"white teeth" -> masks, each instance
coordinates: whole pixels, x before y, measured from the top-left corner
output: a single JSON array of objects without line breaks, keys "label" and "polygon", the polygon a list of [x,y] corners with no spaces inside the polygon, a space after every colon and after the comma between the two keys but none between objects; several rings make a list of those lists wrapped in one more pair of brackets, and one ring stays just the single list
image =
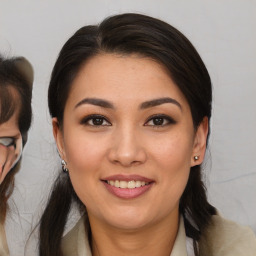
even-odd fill
[{"label": "white teeth", "polygon": [[136,187],[140,187],[141,186],[141,182],[140,181],[136,181],[135,184]]},{"label": "white teeth", "polygon": [[106,182],[108,183],[108,184],[115,187],[120,188],[126,189],[127,188],[132,189],[147,185],[149,184],[149,182],[141,181],[136,181],[132,180],[127,182],[128,181],[119,180],[121,181],[117,180],[111,180]]},{"label": "white teeth", "polygon": [[119,183],[120,183],[117,179],[114,184],[114,186],[118,188],[119,187]]},{"label": "white teeth", "polygon": [[135,181],[129,181],[128,184],[128,188],[133,189],[131,188],[135,188]]},{"label": "white teeth", "polygon": [[120,181],[119,183],[119,187],[122,188],[127,188],[127,182],[125,181]]}]

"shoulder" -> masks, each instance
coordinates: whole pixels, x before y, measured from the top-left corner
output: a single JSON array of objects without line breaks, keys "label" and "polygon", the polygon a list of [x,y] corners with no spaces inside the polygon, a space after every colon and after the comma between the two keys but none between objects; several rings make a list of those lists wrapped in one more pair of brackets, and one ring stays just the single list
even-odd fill
[{"label": "shoulder", "polygon": [[256,238],[253,232],[250,228],[242,226],[232,221],[227,220],[218,215],[214,215],[212,218],[212,222],[202,234],[199,244],[201,252],[206,252],[201,255],[224,256],[234,256],[238,255],[255,256],[256,254]]}]

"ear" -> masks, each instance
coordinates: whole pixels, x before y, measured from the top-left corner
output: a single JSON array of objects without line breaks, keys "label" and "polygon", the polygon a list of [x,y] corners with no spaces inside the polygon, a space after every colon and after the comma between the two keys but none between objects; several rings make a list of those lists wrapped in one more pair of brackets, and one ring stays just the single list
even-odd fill
[{"label": "ear", "polygon": [[58,150],[60,156],[64,161],[66,158],[65,152],[64,147],[63,133],[62,129],[61,129],[58,121],[57,118],[52,118],[52,121],[53,133]]},{"label": "ear", "polygon": [[[193,150],[191,158],[191,167],[194,166],[199,165],[203,162],[205,154],[206,149],[206,145],[208,132],[209,127],[208,126],[208,118],[204,116],[203,120],[198,127],[195,136],[194,141]],[[195,157],[198,157],[198,159],[195,159]]]}]

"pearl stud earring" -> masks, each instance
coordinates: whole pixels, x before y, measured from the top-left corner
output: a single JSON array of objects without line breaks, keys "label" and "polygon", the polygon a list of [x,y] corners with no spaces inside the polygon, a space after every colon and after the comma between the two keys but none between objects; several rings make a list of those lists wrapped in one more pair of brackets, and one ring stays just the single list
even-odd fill
[{"label": "pearl stud earring", "polygon": [[194,156],[194,160],[196,161],[199,160],[199,156]]}]

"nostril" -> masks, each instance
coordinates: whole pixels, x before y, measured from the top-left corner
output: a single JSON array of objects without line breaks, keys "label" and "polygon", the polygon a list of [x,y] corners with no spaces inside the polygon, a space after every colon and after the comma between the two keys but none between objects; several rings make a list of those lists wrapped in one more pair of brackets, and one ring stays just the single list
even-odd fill
[{"label": "nostril", "polygon": [[[139,142],[132,139],[128,139],[126,135],[126,139],[122,138],[122,139],[115,143],[108,153],[108,157],[110,161],[114,164],[118,164],[127,167],[141,164],[141,163],[145,162],[146,158],[146,153],[144,149],[140,144]],[[117,138],[114,139],[117,140]]]}]

